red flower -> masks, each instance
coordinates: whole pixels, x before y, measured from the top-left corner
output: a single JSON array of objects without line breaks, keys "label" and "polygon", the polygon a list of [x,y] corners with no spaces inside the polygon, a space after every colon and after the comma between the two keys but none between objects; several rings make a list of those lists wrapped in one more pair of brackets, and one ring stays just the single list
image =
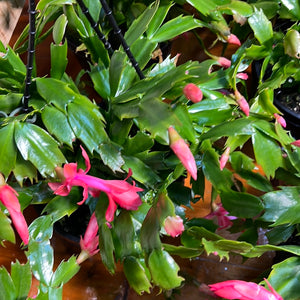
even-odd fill
[{"label": "red flower", "polygon": [[232,226],[232,224],[231,220],[233,220],[237,218],[234,216],[228,216],[229,212],[224,209],[221,203],[217,203],[219,204],[213,204],[213,210],[211,213],[204,217],[206,219],[212,219],[217,218],[218,226],[218,230],[225,229]]},{"label": "red flower", "polygon": [[7,209],[9,213],[13,223],[16,229],[24,244],[27,245],[29,240],[29,233],[27,224],[25,219],[21,211],[20,205],[17,197],[18,195],[16,191],[13,188],[6,184],[4,179],[2,175],[0,173],[0,200],[2,203]]},{"label": "red flower", "polygon": [[291,143],[291,144],[297,147],[300,147],[300,140],[297,140]]},{"label": "red flower", "polygon": [[284,118],[276,113],[274,113],[274,116],[276,120],[281,126],[285,128],[286,126],[286,122]]},{"label": "red flower", "polygon": [[176,237],[181,234],[184,230],[183,220],[178,216],[177,215],[175,216],[168,216],[165,220],[164,226],[166,233],[173,237]]},{"label": "red flower", "polygon": [[71,163],[65,164],[63,168],[56,168],[57,175],[62,179],[62,183],[49,183],[49,185],[56,195],[67,196],[73,186],[79,186],[83,187],[83,200],[77,203],[81,206],[87,198],[89,193],[93,196],[98,197],[101,191],[107,193],[109,200],[109,205],[106,214],[107,222],[112,222],[117,207],[116,203],[128,210],[136,210],[142,203],[142,202],[137,192],[144,190],[142,189],[130,184],[124,180],[104,180],[87,174],[90,168],[90,163],[89,158],[85,150],[81,146],[83,158],[85,158],[86,170],[78,169],[77,171],[77,163]]},{"label": "red flower", "polygon": [[83,240],[81,236],[80,242],[80,246],[82,251],[77,259],[78,264],[79,264],[89,257],[90,257],[94,255],[99,252],[98,246],[99,244],[99,236],[97,235],[98,231],[98,227],[97,220],[94,212],[91,217],[85,233]]},{"label": "red flower", "polygon": [[240,72],[242,73],[239,73],[235,76],[238,78],[243,80],[247,80],[248,78],[248,74],[246,73]]},{"label": "red flower", "polygon": [[203,94],[200,88],[196,85],[192,83],[189,83],[184,87],[183,92],[186,98],[193,102],[194,103],[200,102],[202,100],[203,96]]},{"label": "red flower", "polygon": [[252,282],[248,282],[239,280],[230,280],[210,285],[209,286],[211,290],[218,296],[227,299],[253,300],[283,300],[283,298],[272,288],[270,284],[266,281],[271,291],[269,291],[264,287]]},{"label": "red flower", "polygon": [[217,61],[222,67],[227,69],[228,68],[231,66],[231,61],[228,59],[224,57],[219,57],[218,56]]},{"label": "red flower", "polygon": [[170,147],[186,169],[191,175],[194,180],[198,179],[197,178],[197,168],[196,163],[194,157],[189,148],[189,147],[172,126],[171,125],[168,129],[170,143]]}]

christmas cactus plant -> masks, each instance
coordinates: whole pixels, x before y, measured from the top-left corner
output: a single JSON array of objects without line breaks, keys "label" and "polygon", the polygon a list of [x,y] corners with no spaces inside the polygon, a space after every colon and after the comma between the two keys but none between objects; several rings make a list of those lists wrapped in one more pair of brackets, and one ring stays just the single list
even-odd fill
[{"label": "christmas cactus plant", "polygon": [[[268,269],[266,287],[237,280],[209,285],[210,292],[227,299],[244,299],[245,288],[253,291],[252,299],[299,299],[298,275],[300,247],[286,243],[298,233],[300,193],[300,146],[285,128],[285,121],[273,103],[274,91],[291,78],[297,82],[299,75],[299,34],[300,6],[296,0],[242,1],[235,0],[131,2],[128,6],[114,6],[113,14],[105,1],[40,0],[35,8],[34,1],[30,2],[30,23],[12,48],[1,45],[0,97],[0,170],[1,174],[0,199],[0,240],[15,242],[13,225],[21,237],[28,261],[24,266],[14,261],[10,274],[1,267],[0,299],[23,299],[28,297],[32,273],[40,283],[36,299],[62,299],[63,284],[76,274],[85,260],[94,255],[101,255],[102,262],[110,273],[115,273],[117,263],[121,263],[130,286],[140,295],[156,286],[165,291],[181,288],[185,281],[173,256],[192,259],[201,255],[212,253],[227,260],[232,253],[246,258],[257,257],[268,251],[286,251],[291,257]],[[83,206],[88,206],[90,221],[82,225],[86,231],[80,241],[81,250],[53,271],[54,254],[50,243],[54,224]],[[186,32],[194,34],[208,58],[202,61],[188,61],[177,65],[178,57],[159,54],[159,61],[153,58],[160,48]],[[33,61],[34,46],[44,42],[50,34],[53,40],[50,46],[51,62],[48,76],[38,77],[38,64]],[[207,182],[211,182],[211,213],[204,218],[188,219],[184,208],[203,199]],[[209,30],[217,43],[224,45],[224,54],[212,54],[201,37],[201,30]],[[81,56],[82,68],[75,77],[67,72],[69,49]],[[28,227],[22,213],[27,206],[43,205],[43,211]],[[256,60],[263,65],[256,85],[247,84],[247,73]],[[240,233],[238,240],[229,240],[219,234],[218,228]],[[282,31],[273,25],[281,19],[289,19],[289,28]],[[263,230],[269,242],[259,245],[257,234]],[[234,45],[234,54],[225,56],[227,45]],[[26,66],[18,55],[29,52]],[[169,241],[165,236],[176,238],[176,244]],[[249,185],[256,193],[249,192]]]}]

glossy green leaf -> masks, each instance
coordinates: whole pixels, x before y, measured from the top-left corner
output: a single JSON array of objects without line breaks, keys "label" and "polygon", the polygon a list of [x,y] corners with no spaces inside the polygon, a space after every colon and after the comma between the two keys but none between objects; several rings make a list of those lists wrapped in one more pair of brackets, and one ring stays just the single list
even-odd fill
[{"label": "glossy green leaf", "polygon": [[[158,99],[153,98],[145,101],[139,104],[139,115],[137,119],[138,125],[142,131],[150,131],[152,138],[158,138],[161,143],[165,144],[169,143],[168,133],[168,129],[171,125],[174,126],[180,126],[180,122],[178,118],[174,114],[170,106]],[[155,110],[153,109],[155,106]]]},{"label": "glossy green leaf", "polygon": [[294,17],[299,20],[300,18],[300,6],[299,1],[295,0],[281,0],[282,4],[286,7],[289,12],[293,14]]},{"label": "glossy green leaf", "polygon": [[16,145],[14,139],[14,130],[15,132],[14,126],[15,128],[14,123],[10,123],[4,127],[3,126],[0,130],[0,158],[1,156],[0,165],[0,172],[7,178],[10,173],[13,169],[14,169],[16,164],[17,150]]},{"label": "glossy green leaf", "polygon": [[8,114],[11,112],[20,105],[22,98],[23,95],[18,93],[8,93],[4,95],[0,95],[0,111],[1,111]]},{"label": "glossy green leaf", "polygon": [[242,1],[238,1],[232,0],[234,1],[230,1],[230,3],[227,3],[218,7],[219,10],[227,12],[229,9],[233,15],[238,14],[245,17],[249,17],[253,12],[253,9],[251,5],[246,2]]},{"label": "glossy green leaf", "polygon": [[212,138],[216,139],[225,136],[249,135],[252,135],[255,131],[254,129],[251,121],[245,118],[240,118],[242,119],[237,119],[235,120],[222,123],[215,126],[207,132],[205,133],[201,136],[201,140]]},{"label": "glossy green leaf", "polygon": [[88,107],[79,103],[72,103],[74,102],[68,104],[67,110],[68,118],[71,127],[77,138],[81,140],[86,146],[91,153],[98,148],[99,145],[104,142],[108,139],[106,132],[105,132],[103,123],[99,117],[99,112],[94,108]]},{"label": "glossy green leaf", "polygon": [[66,16],[63,14],[59,16],[55,22],[53,29],[53,39],[55,43],[55,44],[59,45],[62,42],[65,32],[68,21]]},{"label": "glossy green leaf", "polygon": [[206,151],[203,155],[202,162],[202,169],[205,176],[213,185],[218,191],[231,189],[230,188],[232,184],[231,177],[231,173],[229,170],[225,169],[221,172],[217,154],[216,153],[213,149],[211,149]]},{"label": "glossy green leaf", "polygon": [[67,261],[63,261],[60,263],[52,277],[51,283],[51,287],[56,288],[61,286],[67,282],[79,272],[80,267],[76,261],[76,257],[75,256],[71,256],[71,258]]},{"label": "glossy green leaf", "polygon": [[154,284],[165,290],[169,290],[180,286],[184,278],[178,276],[179,267],[171,256],[166,251],[159,249],[155,249],[150,253],[148,260],[148,264]]},{"label": "glossy green leaf", "polygon": [[183,258],[194,258],[199,256],[203,253],[203,249],[189,248],[190,247],[181,246],[177,246],[169,244],[163,244],[163,247],[165,251],[172,255],[177,255]]},{"label": "glossy green leaf", "polygon": [[35,278],[45,285],[49,286],[50,284],[53,272],[52,270],[54,262],[53,248],[51,247],[49,239],[48,241],[31,241],[28,246],[28,250],[26,253],[28,259],[30,263],[31,268]]},{"label": "glossy green leaf", "polygon": [[230,162],[233,169],[238,172],[242,170],[252,171],[255,167],[255,164],[253,163],[253,159],[248,156],[244,153],[240,151],[236,151],[230,154]]},{"label": "glossy green leaf", "polygon": [[16,54],[12,48],[8,45],[7,44],[7,49],[5,57],[10,63],[12,66],[13,64],[13,69],[16,73],[17,77],[21,79],[26,73],[26,67],[24,63],[18,54]]},{"label": "glossy green leaf", "polygon": [[273,190],[273,188],[270,182],[263,176],[261,174],[245,170],[242,170],[237,173],[244,179],[247,180],[247,184],[258,190],[265,192],[269,192]]},{"label": "glossy green leaf", "polygon": [[13,170],[14,175],[16,179],[20,185],[21,187],[23,184],[23,180],[28,178],[32,184],[34,179],[37,180],[37,170],[33,164],[29,161],[28,160],[24,160],[20,153],[18,153],[17,156],[15,168]]},{"label": "glossy green leaf", "polygon": [[299,267],[300,261],[300,257],[291,257],[279,263],[274,265],[270,274],[268,280],[273,287],[283,298],[289,300],[295,300],[299,299],[300,291],[300,284],[299,286],[300,278]]},{"label": "glossy green leaf", "polygon": [[135,41],[140,38],[147,29],[149,24],[151,20],[155,15],[158,7],[158,2],[154,2],[150,5],[149,5],[139,17],[133,21],[131,25],[126,32],[124,37],[129,46]]},{"label": "glossy green leaf", "polygon": [[274,177],[276,169],[283,166],[283,160],[281,150],[279,145],[272,139],[263,133],[257,130],[252,137],[252,141],[254,150],[255,157],[257,162],[263,169],[267,177]]},{"label": "glossy green leaf", "polygon": [[0,241],[4,241],[5,240],[15,243],[15,234],[13,229],[11,226],[11,222],[9,218],[0,210]]},{"label": "glossy green leaf", "polygon": [[105,165],[109,166],[111,170],[115,172],[117,171],[121,171],[121,167],[123,166],[125,162],[121,154],[121,150],[119,146],[118,145],[111,142],[104,142],[99,145],[97,151],[100,155],[102,160]]},{"label": "glossy green leaf", "polygon": [[217,2],[214,0],[210,1],[200,0],[187,0],[188,3],[194,7],[202,14],[206,16],[210,14],[213,11],[217,9]]},{"label": "glossy green leaf", "polygon": [[148,186],[153,186],[159,182],[161,181],[160,177],[156,174],[152,168],[147,165],[141,160],[135,157],[131,156],[124,156],[125,162],[124,168],[127,172],[130,168],[131,169],[133,173],[132,177],[143,184],[147,185]]},{"label": "glossy green leaf", "polygon": [[159,30],[157,30],[151,39],[151,41],[159,43],[164,41],[169,40],[187,31],[191,30],[195,28],[202,27],[203,23],[199,20],[196,19],[191,16],[179,16],[171,20],[162,25]]},{"label": "glossy green leaf", "polygon": [[110,273],[113,274],[115,273],[115,267],[116,269],[114,258],[114,247],[111,230],[110,229],[106,224],[104,224],[99,227],[99,245],[101,256],[102,261],[105,266]]},{"label": "glossy green leaf", "polygon": [[11,300],[15,300],[16,298],[16,290],[12,280],[7,270],[3,267],[4,268],[0,268],[0,299]]},{"label": "glossy green leaf", "polygon": [[129,256],[125,258],[123,265],[125,275],[129,283],[130,287],[134,289],[140,296],[145,291],[149,293],[150,293],[151,284],[146,274],[145,267],[141,264],[137,258],[132,256]]},{"label": "glossy green leaf", "polygon": [[253,195],[246,193],[231,191],[222,191],[220,195],[222,202],[224,208],[233,216],[244,218],[249,218],[256,217],[263,210],[263,206],[261,200],[257,197]]},{"label": "glossy green leaf", "polygon": [[76,95],[76,93],[65,83],[64,82],[57,79],[51,78],[37,78],[36,81],[37,90],[40,95],[50,104],[52,103],[58,108],[64,112],[68,103],[75,99]]},{"label": "glossy green leaf", "polygon": [[72,144],[75,139],[75,135],[69,123],[66,115],[61,111],[52,106],[47,106],[43,109],[42,114],[42,120],[48,131],[48,132],[56,137],[58,141],[67,145],[72,148]]},{"label": "glossy green leaf", "polygon": [[64,42],[66,43],[56,45],[52,43],[50,47],[51,51],[51,68],[50,73],[52,78],[61,79],[66,69],[68,61],[67,57],[67,53],[68,49],[67,42]]},{"label": "glossy green leaf", "polygon": [[30,266],[28,261],[26,264],[20,264],[19,261],[15,261],[17,262],[11,264],[11,277],[16,290],[16,300],[23,300],[27,298],[29,291],[31,287],[32,277]]},{"label": "glossy green leaf", "polygon": [[78,209],[78,204],[76,203],[82,201],[82,195],[81,191],[77,188],[73,187],[68,196],[57,196],[52,199],[46,206],[43,211],[43,212],[47,212],[52,218],[54,222],[60,219],[65,216],[69,216]]},{"label": "glossy green leaf", "polygon": [[265,207],[265,213],[262,217],[262,219],[270,222],[274,222],[273,226],[281,225],[286,224],[296,224],[300,222],[299,214],[300,206],[300,202],[299,187],[282,187],[281,190],[268,193],[263,196]]},{"label": "glossy green leaf", "polygon": [[48,176],[46,175],[54,176],[54,170],[56,166],[60,165],[66,161],[63,155],[59,149],[56,141],[45,131],[42,128],[30,123],[15,123],[15,142],[19,151],[25,160],[29,160],[38,169],[42,176]]},{"label": "glossy green leaf", "polygon": [[208,255],[213,254],[219,256],[220,260],[223,260],[225,257],[227,261],[228,259],[229,261],[229,252],[230,251],[221,249],[217,246],[215,241],[208,241],[204,238],[203,237],[202,241],[204,248],[207,254]]},{"label": "glossy green leaf", "polygon": [[120,244],[119,257],[122,259],[127,256],[134,255],[136,251],[135,250],[135,243],[134,245],[135,237],[135,230],[130,213],[129,212],[124,210],[118,215],[114,223],[115,223],[114,230]]},{"label": "glossy green leaf", "polygon": [[94,87],[96,91],[102,98],[107,99],[108,99],[111,93],[110,86],[109,81],[110,83],[109,76],[109,70],[103,65],[97,64],[93,66],[91,66],[91,71],[90,69],[89,75],[91,78],[94,85]]},{"label": "glossy green leaf", "polygon": [[273,38],[273,31],[271,22],[270,22],[264,14],[262,10],[256,10],[252,16],[248,19],[249,24],[253,31],[255,36],[261,44],[267,47],[271,47],[272,46]]},{"label": "glossy green leaf", "polygon": [[128,155],[132,155],[149,150],[150,150],[154,143],[153,139],[149,136],[149,134],[139,131],[138,131],[136,135],[132,137],[128,137],[124,145],[124,152]]}]

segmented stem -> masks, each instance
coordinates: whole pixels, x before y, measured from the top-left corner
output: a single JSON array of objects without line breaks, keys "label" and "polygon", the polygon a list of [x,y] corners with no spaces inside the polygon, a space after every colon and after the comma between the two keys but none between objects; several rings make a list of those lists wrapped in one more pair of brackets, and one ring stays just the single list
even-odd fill
[{"label": "segmented stem", "polygon": [[79,5],[83,14],[85,15],[87,19],[90,23],[92,27],[95,31],[99,39],[103,42],[105,49],[107,49],[109,53],[110,57],[113,53],[113,51],[110,43],[106,40],[105,36],[100,30],[97,22],[94,21],[90,13],[89,12],[88,8],[87,8],[82,0],[77,0],[77,2]]},{"label": "segmented stem", "polygon": [[105,0],[100,0],[102,6],[110,24],[114,30],[115,35],[118,37],[121,43],[123,48],[129,59],[132,65],[135,69],[137,73],[140,78],[141,79],[145,78],[145,77],[140,68],[131,51],[130,52],[130,48],[126,42],[120,28],[119,27],[114,17],[110,8]]},{"label": "segmented stem", "polygon": [[29,0],[29,7],[28,11],[29,15],[29,37],[28,48],[27,63],[26,68],[25,87],[22,101],[23,103],[23,109],[26,113],[29,109],[28,108],[28,104],[30,97],[30,89],[33,66],[34,57],[35,49],[35,35],[36,31],[35,24],[35,14],[37,13],[35,9],[35,1],[33,0]]}]

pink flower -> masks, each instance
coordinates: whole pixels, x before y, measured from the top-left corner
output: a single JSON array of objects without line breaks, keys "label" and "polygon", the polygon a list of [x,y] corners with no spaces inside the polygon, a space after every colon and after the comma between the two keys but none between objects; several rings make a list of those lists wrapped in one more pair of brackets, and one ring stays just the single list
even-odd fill
[{"label": "pink flower", "polygon": [[271,291],[269,291],[264,287],[252,282],[248,282],[239,280],[230,280],[218,283],[209,285],[210,289],[218,296],[227,299],[253,300],[283,300],[283,298],[272,288],[270,284],[266,281]]},{"label": "pink flower", "polygon": [[238,78],[243,80],[247,80],[248,78],[248,74],[246,73],[241,73],[243,72],[239,73],[235,76]]},{"label": "pink flower", "polygon": [[171,125],[168,129],[170,145],[170,147],[186,169],[191,175],[194,180],[198,179],[197,178],[197,168],[196,163],[194,157],[189,148],[189,147],[172,126]]},{"label": "pink flower", "polygon": [[227,42],[231,44],[234,44],[240,46],[241,44],[241,43],[237,36],[233,34],[230,34],[227,38]]},{"label": "pink flower", "polygon": [[250,111],[248,103],[244,97],[236,90],[235,91],[235,97],[238,104],[242,111],[244,112],[246,116],[249,116],[249,111]]},{"label": "pink flower", "polygon": [[192,83],[189,83],[184,87],[183,92],[186,98],[193,102],[194,103],[200,102],[202,100],[203,96],[203,94],[200,88],[196,85]]},{"label": "pink flower", "polygon": [[286,122],[284,118],[276,113],[274,113],[274,116],[276,120],[281,126],[285,128],[286,126]]},{"label": "pink flower", "polygon": [[80,246],[82,251],[77,259],[78,264],[79,264],[88,258],[94,255],[99,252],[98,246],[99,244],[99,236],[97,235],[98,231],[98,226],[96,217],[94,212],[91,217],[88,225],[83,240],[81,236],[80,241]]},{"label": "pink flower", "polygon": [[204,217],[206,219],[212,219],[217,218],[218,226],[218,230],[225,229],[232,226],[232,224],[231,220],[233,220],[237,218],[233,216],[228,216],[229,212],[224,209],[221,203],[215,204],[213,202],[213,210],[211,213]]},{"label": "pink flower", "polygon": [[230,151],[230,147],[227,147],[223,154],[222,154],[220,159],[219,161],[220,165],[220,169],[223,170],[229,158]]},{"label": "pink flower", "polygon": [[130,184],[124,180],[104,180],[87,174],[91,167],[88,155],[85,150],[81,147],[86,166],[86,170],[78,169],[77,171],[77,163],[71,163],[65,164],[63,168],[57,168],[56,171],[59,177],[62,181],[62,183],[49,183],[49,185],[56,195],[67,196],[73,186],[79,186],[83,187],[83,200],[77,203],[81,206],[87,198],[89,193],[94,197],[98,197],[101,191],[106,193],[109,199],[109,205],[105,215],[108,222],[112,221],[118,204],[122,207],[128,210],[136,210],[142,203],[142,202],[137,192],[144,190],[142,189]]},{"label": "pink flower", "polygon": [[291,143],[291,144],[297,147],[300,147],[300,140],[297,140]]},{"label": "pink flower", "polygon": [[181,234],[184,230],[183,220],[177,215],[175,216],[168,216],[165,220],[164,226],[166,233],[173,237],[176,237]]},{"label": "pink flower", "polygon": [[16,229],[24,244],[27,245],[29,241],[29,233],[27,224],[25,219],[21,211],[20,205],[17,197],[18,195],[16,191],[13,188],[6,184],[4,179],[2,175],[0,173],[0,200],[2,203],[7,209],[9,213],[13,223]]},{"label": "pink flower", "polygon": [[224,57],[219,57],[218,56],[217,61],[223,68],[229,68],[231,65],[231,61],[228,59]]}]

